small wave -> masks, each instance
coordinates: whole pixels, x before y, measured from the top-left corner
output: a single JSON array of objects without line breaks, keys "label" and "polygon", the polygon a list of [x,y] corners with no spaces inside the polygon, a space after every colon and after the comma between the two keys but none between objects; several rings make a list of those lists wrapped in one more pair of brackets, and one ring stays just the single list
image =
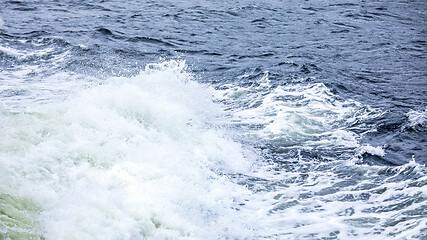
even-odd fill
[{"label": "small wave", "polygon": [[[262,78],[252,84],[232,85],[226,85],[220,86],[217,95],[220,100],[226,102],[227,106],[233,106],[229,111],[231,121],[236,124],[253,126],[252,134],[277,142],[284,146],[335,146],[358,147],[357,135],[345,128],[365,119],[372,118],[378,115],[376,111],[353,100],[342,100],[335,95],[322,83],[300,83],[276,86],[270,82],[267,71]],[[368,127],[365,131],[372,131]],[[248,74],[242,77],[247,78]]]},{"label": "small wave", "polygon": [[427,108],[423,111],[417,111],[413,110],[409,111],[406,115],[408,118],[409,123],[409,127],[413,127],[420,126],[424,128],[426,128],[427,126]]},{"label": "small wave", "polygon": [[137,37],[132,37],[128,39],[128,41],[133,42],[142,42],[146,43],[155,44],[163,45],[169,47],[175,47],[175,45],[166,41],[159,39],[149,37],[145,37],[135,36]]},{"label": "small wave", "polygon": [[[20,61],[33,61],[44,60],[49,58],[53,58],[53,60],[57,60],[58,55],[64,54],[69,49],[63,48],[65,44],[62,40],[46,38],[42,38],[34,41],[28,41],[22,40],[18,41],[14,47],[8,46],[0,46],[0,52],[9,57],[16,59]],[[29,44],[32,48],[27,48]]]},{"label": "small wave", "polygon": [[96,31],[104,35],[113,35],[113,34],[109,29],[105,28],[98,28]]},{"label": "small wave", "polygon": [[11,57],[15,57],[21,59],[27,59],[33,57],[40,57],[51,53],[55,50],[52,48],[47,48],[33,51],[29,51],[19,50],[13,48],[0,46],[0,51],[7,55]]},{"label": "small wave", "polygon": [[25,54],[15,49],[7,47],[0,46],[0,52],[1,52],[6,55],[13,57],[19,57],[24,55]]},{"label": "small wave", "polygon": [[382,157],[384,157],[386,154],[383,148],[379,147],[374,147],[370,145],[367,145],[360,147],[361,154],[366,153],[368,153],[372,155],[376,155]]}]

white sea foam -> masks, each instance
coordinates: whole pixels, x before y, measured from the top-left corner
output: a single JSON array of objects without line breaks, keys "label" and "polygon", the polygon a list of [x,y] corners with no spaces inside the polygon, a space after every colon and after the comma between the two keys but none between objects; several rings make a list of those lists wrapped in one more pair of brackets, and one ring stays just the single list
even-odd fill
[{"label": "white sea foam", "polygon": [[[247,203],[247,209],[258,209],[257,216],[263,224],[266,238],[279,239],[321,239],[325,238],[348,239],[418,239],[426,228],[427,220],[421,216],[426,206],[425,197],[427,193],[422,183],[427,179],[425,175],[425,167],[413,162],[399,167],[386,167],[358,166],[348,161],[334,162],[334,171],[320,171],[326,167],[327,163],[319,163],[319,169],[308,172],[285,172],[278,170],[273,166],[254,174],[270,183],[268,191],[262,190],[252,194],[252,200]],[[351,171],[353,175],[376,177],[385,173],[389,174],[389,179],[379,182],[372,182],[369,178],[359,181],[344,179],[337,174]],[[416,180],[409,180],[403,181],[397,180],[402,176],[415,175],[419,175]],[[403,212],[409,212],[413,215],[406,219],[407,215]],[[303,169],[305,163],[301,161],[300,165]]]},{"label": "white sea foam", "polygon": [[[250,236],[255,223],[235,209],[249,193],[245,187],[235,184],[221,174],[228,173],[248,173],[251,163],[243,154],[240,145],[228,139],[222,131],[208,128],[209,120],[221,111],[211,100],[212,91],[191,80],[191,76],[184,71],[185,63],[172,61],[152,65],[135,77],[110,79],[103,84],[83,91],[62,102],[45,104],[19,113],[12,113],[3,109],[0,114],[2,136],[0,140],[0,200],[4,202],[2,211],[7,211],[15,225],[0,225],[0,231],[7,236],[23,236],[22,229],[36,236],[41,233],[47,239],[205,239],[242,238]],[[18,202],[27,201],[36,206],[22,212],[32,212],[38,217],[28,227],[19,213],[12,210],[19,206],[2,200],[12,198]]]},{"label": "white sea foam", "polygon": [[360,150],[362,154],[364,153],[368,153],[372,155],[376,155],[382,157],[384,157],[386,153],[385,152],[383,148],[379,146],[375,147],[374,147],[370,145],[365,145],[361,147],[360,146]]},{"label": "white sea foam", "polygon": [[280,141],[282,145],[287,146],[298,145],[298,147],[333,146],[358,147],[357,137],[353,132],[346,130],[347,126],[362,119],[374,117],[379,113],[355,101],[349,100],[340,100],[322,83],[300,84],[292,84],[280,86],[272,86],[267,74],[258,81],[256,86],[242,87],[230,85],[223,86],[216,96],[234,107],[229,110],[233,122],[240,124],[252,124],[263,127],[257,127],[254,134],[273,141]]},{"label": "white sea foam", "polygon": [[410,127],[414,127],[418,125],[421,126],[427,126],[427,108],[423,111],[418,111],[412,110],[407,113],[408,121],[409,119],[409,125]]},{"label": "white sea foam", "polygon": [[19,58],[20,59],[26,59],[32,57],[40,57],[49,54],[51,54],[55,49],[50,47],[36,50],[21,50],[15,49],[10,47],[0,46],[0,51],[10,56]]},{"label": "white sea foam", "polygon": [[[231,107],[227,111],[231,120],[229,124],[251,125],[245,135],[275,143],[287,150],[298,149],[298,157],[279,158],[274,157],[273,161],[258,169],[252,175],[256,180],[251,188],[254,192],[243,210],[253,212],[263,225],[262,237],[269,239],[417,239],[425,228],[426,221],[421,217],[425,202],[426,192],[422,189],[425,170],[421,166],[415,167],[409,164],[399,167],[387,167],[356,165],[352,160],[364,153],[385,157],[386,151],[380,146],[362,145],[359,141],[363,134],[376,130],[369,125],[358,129],[358,133],[351,131],[350,126],[361,121],[378,117],[383,113],[355,101],[339,99],[323,83],[301,83],[273,86],[266,75],[249,87],[244,84],[238,86],[230,84],[220,86],[216,97]],[[323,148],[327,151],[332,150],[335,154],[342,148],[351,153],[341,160],[333,157],[318,161],[316,158],[302,157],[300,151],[305,149],[313,152]],[[414,179],[406,181],[396,181],[403,176],[414,175]],[[412,219],[405,219],[403,211],[412,211]],[[384,174],[391,174],[384,181]],[[408,203],[406,199],[418,199]]]},{"label": "white sea foam", "polygon": [[20,51],[9,47],[0,46],[0,51],[7,55],[12,56],[18,57],[23,55],[25,54]]},{"label": "white sea foam", "polygon": [[[345,127],[376,113],[356,102],[339,100],[322,84],[298,84],[286,86],[272,86],[267,74],[258,83],[248,87],[231,85],[215,90],[194,82],[183,61],[167,61],[159,64],[149,64],[139,75],[129,78],[113,78],[91,85],[90,89],[78,88],[65,100],[56,102],[47,101],[17,113],[4,109],[0,109],[0,182],[0,210],[8,214],[1,216],[0,235],[15,239],[42,236],[46,239],[290,239],[403,239],[416,239],[425,228],[426,220],[418,216],[425,207],[425,167],[413,162],[400,167],[355,165],[352,159],[324,161],[298,156],[293,159],[280,159],[276,162],[263,162],[262,155],[252,156],[244,152],[244,147],[230,139],[232,133],[226,133],[216,124],[260,124],[261,127],[250,128],[242,138],[253,135],[257,140],[280,141],[284,146],[306,150],[324,148],[347,148],[380,156],[386,154],[382,148],[359,144],[360,136]],[[214,102],[219,99],[231,108],[224,111]],[[281,166],[282,162],[296,168],[287,171]],[[58,80],[71,78],[69,74],[57,75]],[[412,216],[406,220],[404,212],[409,211]],[[406,181],[399,180],[402,176],[414,178]],[[261,161],[255,165],[253,158]]]}]

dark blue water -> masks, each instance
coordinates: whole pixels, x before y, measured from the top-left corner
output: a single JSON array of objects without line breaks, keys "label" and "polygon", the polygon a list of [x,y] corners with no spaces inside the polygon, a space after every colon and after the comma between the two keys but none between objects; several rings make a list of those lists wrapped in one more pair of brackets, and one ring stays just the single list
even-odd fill
[{"label": "dark blue water", "polygon": [[[34,105],[62,101],[83,87],[100,85],[111,77],[132,77],[144,70],[147,64],[169,61],[186,61],[185,71],[191,72],[196,82],[214,88],[220,96],[214,101],[223,106],[227,120],[222,119],[219,127],[229,132],[231,138],[256,154],[275,177],[246,174],[228,176],[255,193],[275,194],[268,213],[276,223],[253,235],[260,238],[297,239],[359,239],[364,236],[405,239],[426,237],[426,215],[425,166],[427,162],[427,46],[427,3],[423,1],[311,1],[167,1],[10,1],[0,0],[0,98],[4,111],[22,112]],[[313,223],[314,235],[307,230],[293,231],[286,228],[312,225],[295,220],[285,221],[289,209],[305,206],[307,212],[316,211],[316,204],[323,206],[328,214],[308,217],[329,220],[356,212],[357,217],[339,220],[344,225],[325,233]],[[344,213],[330,213],[326,205],[331,202],[350,202],[356,204]],[[333,176],[326,187],[299,192],[291,187],[320,183],[329,175]],[[416,190],[399,193],[402,189],[412,188]],[[382,195],[389,188],[394,194]],[[382,201],[387,202],[386,207],[380,207]],[[363,207],[356,209],[360,201]]]}]

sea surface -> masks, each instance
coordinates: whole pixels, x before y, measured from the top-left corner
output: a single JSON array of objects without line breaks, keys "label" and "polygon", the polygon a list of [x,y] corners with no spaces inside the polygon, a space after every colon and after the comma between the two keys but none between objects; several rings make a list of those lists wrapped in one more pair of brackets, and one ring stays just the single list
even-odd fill
[{"label": "sea surface", "polygon": [[46,240],[77,239],[127,240],[306,239],[427,239],[427,2],[423,0],[313,0],[261,1],[239,0],[146,1],[92,0],[0,0],[0,240],[41,239]]}]

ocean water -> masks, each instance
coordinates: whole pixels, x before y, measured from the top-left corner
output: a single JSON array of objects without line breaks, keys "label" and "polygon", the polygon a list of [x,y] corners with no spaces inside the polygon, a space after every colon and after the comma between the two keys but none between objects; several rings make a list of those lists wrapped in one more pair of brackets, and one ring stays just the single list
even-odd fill
[{"label": "ocean water", "polygon": [[0,240],[41,239],[47,240],[68,239],[160,239],[427,239],[427,47],[427,5],[425,1],[328,1],[318,0],[296,1],[179,1],[51,1],[0,1]]}]

